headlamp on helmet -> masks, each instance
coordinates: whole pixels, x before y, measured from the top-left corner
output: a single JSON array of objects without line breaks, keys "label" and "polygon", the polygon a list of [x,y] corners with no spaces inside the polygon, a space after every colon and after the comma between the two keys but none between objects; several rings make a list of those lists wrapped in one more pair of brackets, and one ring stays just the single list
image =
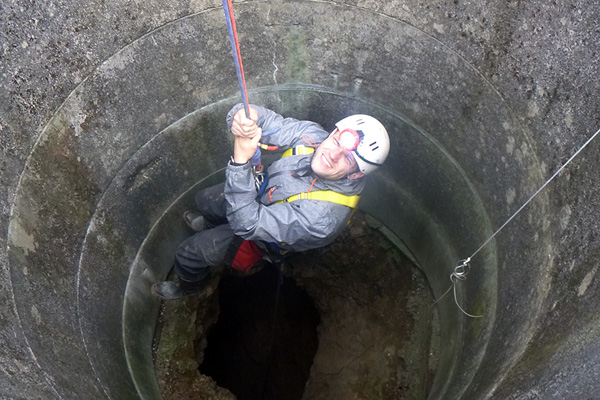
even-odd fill
[{"label": "headlamp on helmet", "polygon": [[338,137],[338,141],[341,147],[348,151],[354,151],[358,146],[360,142],[360,135],[357,131],[347,128],[340,132]]},{"label": "headlamp on helmet", "polygon": [[359,167],[359,171],[365,174],[372,172],[382,165],[389,153],[390,143],[386,128],[376,119],[367,115],[357,114],[345,118],[339,121],[336,125],[340,133],[338,140],[342,147],[351,152],[355,159]]}]

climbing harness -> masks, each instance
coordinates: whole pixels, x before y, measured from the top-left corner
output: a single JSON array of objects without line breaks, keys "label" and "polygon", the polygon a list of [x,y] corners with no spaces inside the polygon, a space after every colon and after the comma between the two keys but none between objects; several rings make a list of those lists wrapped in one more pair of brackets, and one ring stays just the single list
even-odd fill
[{"label": "climbing harness", "polygon": [[311,147],[309,147],[302,145],[300,145],[293,148],[288,149],[283,153],[282,158],[294,155],[306,155],[314,153],[315,149]]},{"label": "climbing harness", "polygon": [[534,199],[567,165],[600,133],[600,128],[562,165],[534,194],[530,196],[528,200],[518,209],[468,258],[459,261],[450,275],[450,279],[452,284],[448,290],[443,295],[438,298],[434,304],[438,302],[452,290],[454,293],[454,301],[461,311],[466,315],[473,318],[479,318],[484,315],[472,315],[466,312],[459,304],[457,299],[456,288],[458,281],[465,281],[466,277],[470,270],[470,263],[473,258],[500,233],[504,227],[508,224]]},{"label": "climbing harness", "polygon": [[[270,204],[280,204],[303,199],[326,201],[348,207],[352,209],[348,223],[356,210],[357,204],[360,198],[360,195],[345,195],[331,190],[311,191],[316,179],[316,177],[308,190],[288,197],[282,200],[276,201]],[[267,251],[270,257],[272,256],[279,257],[284,256],[290,251],[284,247],[285,243],[278,243],[272,242],[270,243],[264,242],[267,247]],[[281,158],[283,158],[294,155],[304,155],[314,153],[315,149],[304,145],[299,145],[284,152]],[[269,176],[265,172],[265,179],[258,193],[257,199],[262,198],[266,190],[269,195],[269,200],[271,200],[271,194],[278,186],[273,186],[267,191]]]},{"label": "climbing harness", "polygon": [[361,196],[357,195],[345,195],[337,192],[331,191],[311,191],[309,192],[303,192],[289,197],[283,200],[277,201],[271,204],[286,203],[302,199],[317,200],[324,201],[328,201],[333,203],[340,204],[352,208],[356,208],[358,202]]},{"label": "climbing harness", "polygon": [[[312,185],[307,192],[303,192],[290,196],[286,199],[274,202],[271,204],[277,204],[295,201],[297,200],[304,199],[326,201],[346,206],[355,209],[360,198],[360,195],[345,195],[331,190],[315,191],[311,191]],[[315,149],[312,147],[301,145],[288,149],[283,153],[281,158],[283,158],[294,155],[305,155],[314,153]]]}]

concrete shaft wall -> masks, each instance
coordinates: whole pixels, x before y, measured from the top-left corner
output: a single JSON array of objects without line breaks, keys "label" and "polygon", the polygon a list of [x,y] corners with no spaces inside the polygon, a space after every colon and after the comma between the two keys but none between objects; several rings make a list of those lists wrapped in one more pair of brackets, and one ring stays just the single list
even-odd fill
[{"label": "concrete shaft wall", "polygon": [[[227,109],[237,101],[237,84],[220,1],[67,1],[38,3],[19,0],[1,3],[0,96],[0,206],[1,317],[0,398],[158,398],[148,359],[157,302],[148,296],[148,286],[168,271],[170,254],[182,232],[164,230],[158,246],[143,246],[148,237],[176,217],[194,187],[216,179],[232,150],[223,120]],[[347,113],[368,112],[382,119],[390,130],[393,147],[389,162],[372,181],[360,207],[385,223],[408,247],[426,273],[436,296],[441,296],[450,285],[448,277],[458,259],[471,255],[600,125],[598,7],[594,1],[345,1],[251,1],[235,3],[250,99],[292,117],[314,119],[328,128]],[[600,369],[599,278],[599,144],[595,141],[473,260],[470,276],[458,286],[458,298],[465,309],[483,318],[465,318],[448,296],[438,304],[442,331],[441,365],[430,394],[430,399],[576,399],[597,397]]]}]

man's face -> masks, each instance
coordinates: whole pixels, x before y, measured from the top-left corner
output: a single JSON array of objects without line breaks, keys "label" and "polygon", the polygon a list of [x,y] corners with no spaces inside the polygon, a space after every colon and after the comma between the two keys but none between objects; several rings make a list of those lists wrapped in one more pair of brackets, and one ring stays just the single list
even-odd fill
[{"label": "man's face", "polygon": [[358,166],[351,152],[347,150],[340,145],[338,128],[332,132],[332,133],[325,141],[320,144],[316,150],[311,162],[311,168],[316,175],[322,178],[332,180],[336,180],[347,177],[350,179],[356,179],[365,175],[361,172],[358,172]]}]

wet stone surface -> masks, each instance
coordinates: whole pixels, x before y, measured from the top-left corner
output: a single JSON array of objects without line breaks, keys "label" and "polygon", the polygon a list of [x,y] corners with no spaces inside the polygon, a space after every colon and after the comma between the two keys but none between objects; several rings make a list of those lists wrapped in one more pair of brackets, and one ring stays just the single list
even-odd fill
[{"label": "wet stone surface", "polygon": [[278,271],[271,265],[245,279],[224,274],[214,279],[206,293],[183,300],[163,303],[155,340],[155,370],[164,399],[425,399],[436,369],[439,343],[436,312],[427,282],[423,275],[377,228],[381,225],[359,212],[355,214],[348,228],[333,244],[322,249],[291,256],[284,266],[277,315],[277,325],[273,325]]}]

